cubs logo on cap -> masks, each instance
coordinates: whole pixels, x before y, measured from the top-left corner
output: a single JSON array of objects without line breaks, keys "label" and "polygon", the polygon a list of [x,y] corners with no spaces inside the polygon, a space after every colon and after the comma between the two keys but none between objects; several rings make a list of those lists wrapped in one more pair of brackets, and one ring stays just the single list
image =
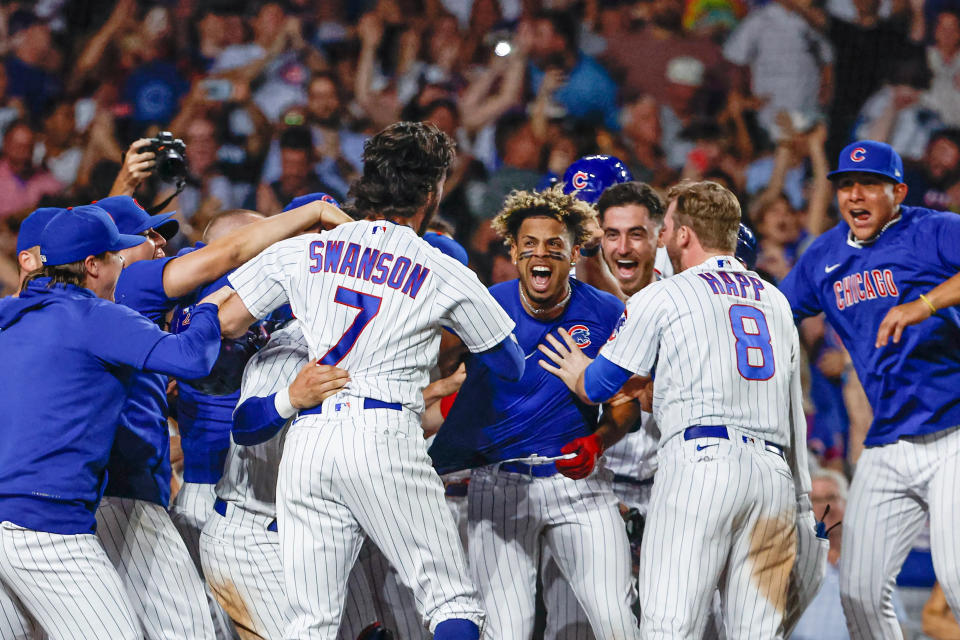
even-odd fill
[{"label": "cubs logo on cap", "polygon": [[882,176],[896,183],[902,182],[903,174],[903,165],[902,160],[895,150],[889,145],[884,143],[870,140],[862,140],[850,144],[841,151],[837,170],[828,174],[829,179],[834,179],[846,173],[868,173]]},{"label": "cubs logo on cap", "polygon": [[571,326],[568,332],[579,348],[583,349],[591,344],[589,328],[581,324]]},{"label": "cubs logo on cap", "polygon": [[568,195],[574,195],[579,199],[593,205],[597,201],[604,190],[612,185],[633,180],[633,177],[628,168],[616,157],[604,155],[596,155],[582,157],[570,165],[565,172],[562,183],[563,192]]}]

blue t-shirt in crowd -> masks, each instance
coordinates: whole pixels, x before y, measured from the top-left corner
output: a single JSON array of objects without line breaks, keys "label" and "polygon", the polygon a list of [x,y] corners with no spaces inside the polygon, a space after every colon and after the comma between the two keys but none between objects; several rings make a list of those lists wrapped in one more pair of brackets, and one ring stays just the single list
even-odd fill
[{"label": "blue t-shirt in crowd", "polygon": [[[171,473],[169,455],[169,432],[167,424],[168,406],[166,391],[169,378],[165,375],[149,372],[136,372],[131,381],[121,414],[119,427],[108,467],[110,476],[106,491],[107,496],[145,500],[167,507],[169,502]],[[137,261],[123,269],[117,284],[115,298],[117,302],[139,313],[158,327],[164,326],[166,314],[177,304],[177,300],[167,297],[163,285],[163,272],[168,262],[174,258]]]},{"label": "blue t-shirt in crowd", "polygon": [[[580,54],[574,67],[570,70],[565,83],[554,92],[553,97],[555,101],[566,109],[568,115],[576,119],[589,119],[613,131],[620,131],[619,110],[617,103],[617,86],[604,67],[593,58],[584,54]],[[529,68],[532,88],[534,92],[538,91],[544,76],[543,71],[531,64]]]},{"label": "blue t-shirt in crowd", "polygon": [[94,511],[103,492],[104,470],[128,387],[136,369],[143,367],[151,351],[165,335],[157,326],[130,309],[96,297],[91,290],[69,285],[48,286],[48,278],[30,281],[20,298],[0,299],[0,351],[5,355],[0,373],[0,521],[9,521],[30,529],[62,534],[92,533],[95,529]]},{"label": "blue t-shirt in crowd", "polygon": [[180,98],[189,91],[190,86],[172,63],[163,61],[154,61],[138,68],[131,73],[124,88],[124,97],[133,106],[133,120],[143,123],[151,122],[168,123],[177,113]]},{"label": "blue t-shirt in crowd", "polygon": [[779,287],[787,297],[797,320],[823,312],[846,346],[875,414],[864,445],[875,446],[891,443],[904,436],[921,435],[960,425],[960,309],[953,307],[940,310],[931,318],[905,329],[899,344],[890,343],[878,349],[874,345],[880,324],[891,307],[915,300],[960,271],[960,215],[915,207],[900,206],[901,218],[890,225],[871,245],[863,246],[849,238],[849,227],[842,222],[814,241]]},{"label": "blue t-shirt in crowd", "polygon": [[514,333],[526,358],[524,373],[519,382],[509,382],[494,375],[472,355],[467,361],[467,377],[430,450],[434,465],[440,474],[530,455],[556,456],[567,442],[594,432],[597,422],[598,408],[581,402],[559,378],[541,367],[537,362],[545,358],[537,347],[546,343],[547,333],[557,336],[556,329],[563,327],[588,357],[594,358],[611,335],[624,309],[624,304],[616,297],[576,280],[570,280],[572,291],[570,302],[562,316],[552,321],[539,321],[526,312],[520,298],[518,280],[514,280],[492,286],[489,291],[517,324]]}]

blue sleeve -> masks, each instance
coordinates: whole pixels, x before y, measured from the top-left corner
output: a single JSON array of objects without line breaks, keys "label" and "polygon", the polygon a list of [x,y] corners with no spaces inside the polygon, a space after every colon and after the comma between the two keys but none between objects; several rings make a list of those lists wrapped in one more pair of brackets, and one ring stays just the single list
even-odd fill
[{"label": "blue sleeve", "polygon": [[123,269],[117,283],[115,294],[116,302],[124,305],[140,313],[159,325],[161,325],[167,312],[176,304],[176,300],[169,298],[166,293],[163,286],[163,272],[169,261],[176,258],[170,258],[138,261]]},{"label": "blue sleeve", "polygon": [[612,362],[599,354],[596,359],[590,364],[584,372],[584,389],[591,402],[600,403],[608,400],[618,392],[634,373]]},{"label": "blue sleeve", "polygon": [[523,353],[514,336],[511,334],[497,345],[476,355],[484,365],[496,375],[511,382],[519,381],[523,374],[525,366],[525,361]]},{"label": "blue sleeve", "polygon": [[797,323],[802,319],[816,315],[822,311],[822,305],[816,290],[814,280],[805,273],[807,264],[811,264],[813,256],[808,251],[800,259],[794,267],[783,280],[779,283],[778,288],[786,297],[793,312],[794,319]]},{"label": "blue sleeve", "polygon": [[943,216],[939,222],[937,238],[938,253],[943,264],[955,270],[960,271],[960,216],[950,213]]},{"label": "blue sleeve", "polygon": [[185,331],[177,335],[166,334],[157,342],[148,356],[143,368],[152,371],[187,380],[204,377],[210,373],[219,355],[221,336],[217,305],[205,303],[196,306],[193,310],[191,320]]},{"label": "blue sleeve", "polygon": [[252,397],[239,404],[234,413],[232,431],[233,438],[236,443],[243,446],[251,446],[263,443],[269,440],[280,431],[287,420],[278,413],[275,406],[275,393],[265,397]]}]

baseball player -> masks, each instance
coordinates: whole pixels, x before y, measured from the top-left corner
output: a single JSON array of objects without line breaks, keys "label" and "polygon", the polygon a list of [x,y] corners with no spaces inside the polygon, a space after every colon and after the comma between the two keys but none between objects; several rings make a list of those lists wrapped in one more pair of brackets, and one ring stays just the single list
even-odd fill
[{"label": "baseball player", "polygon": [[137,369],[194,378],[208,373],[217,355],[220,337],[216,306],[226,297],[219,291],[199,303],[190,329],[179,336],[168,335],[140,315],[111,301],[124,263],[120,252],[146,243],[143,237],[120,234],[108,214],[97,206],[81,206],[57,214],[45,227],[40,243],[43,268],[27,278],[19,298],[0,300],[0,349],[9,359],[0,372],[0,438],[5,444],[0,450],[0,588],[23,614],[53,639],[139,638],[143,635],[120,579],[96,538],[94,513],[103,491],[106,464],[131,376]]},{"label": "baseball player", "polygon": [[649,285],[632,297],[616,337],[591,362],[568,333],[561,333],[562,342],[551,336],[540,349],[556,366],[542,360],[541,366],[555,373],[585,401],[598,402],[613,396],[633,374],[649,378],[656,362],[657,374],[653,403],[661,433],[659,461],[642,549],[640,587],[642,626],[646,638],[696,638],[704,634],[715,589],[720,589],[728,638],[779,638],[787,600],[787,588],[796,550],[796,510],[807,512],[806,525],[813,532],[816,526],[809,504],[809,478],[799,376],[799,342],[785,298],[771,285],[745,269],[734,257],[741,208],[732,194],[713,182],[682,183],[670,190],[662,238],[678,275]]},{"label": "baseball player", "polygon": [[[233,411],[239,398],[239,390],[221,396],[204,392],[210,390],[222,394],[227,391],[228,381],[236,377],[238,385],[248,349],[241,350],[238,356],[230,357],[223,348],[211,374],[213,382],[203,379],[195,381],[178,380],[176,410],[177,424],[183,456],[183,482],[169,509],[171,519],[184,541],[197,570],[203,576],[199,552],[200,533],[207,519],[213,511],[215,497],[214,486],[220,477],[229,444]],[[221,212],[211,220],[203,234],[203,241],[177,254],[181,256],[201,248],[236,229],[264,218],[260,213],[240,209]],[[189,319],[194,304],[208,293],[228,284],[224,276],[200,288],[195,293],[180,301],[171,321],[172,331],[176,333]],[[205,583],[206,594],[217,640],[233,637],[233,624]],[[219,372],[224,366],[240,370],[236,372]],[[248,339],[240,344],[247,348]]]},{"label": "baseball player", "polygon": [[960,502],[956,497],[960,471],[955,459],[960,450],[960,314],[954,305],[960,302],[960,219],[954,214],[901,205],[907,191],[901,158],[887,144],[860,140],[842,150],[837,170],[831,173],[843,222],[814,241],[781,285],[797,319],[823,312],[847,348],[875,415],[853,478],[843,530],[844,548],[840,560],[840,589],[851,638],[902,638],[891,601],[894,580],[918,532],[929,514],[934,568],[952,610],[960,612],[960,546],[956,534],[960,521]]},{"label": "baseball player", "polygon": [[[491,638],[530,638],[534,629],[536,587],[542,548],[547,548],[585,611],[596,636],[604,638],[639,638],[639,631],[631,607],[636,598],[630,571],[629,544],[607,471],[592,472],[604,450],[621,438],[640,413],[628,404],[619,410],[607,408],[598,426],[597,411],[580,403],[557,379],[529,363],[523,377],[515,384],[494,378],[478,362],[467,361],[467,378],[430,450],[439,473],[473,468],[468,490],[469,561],[485,603]],[[554,188],[540,192],[514,192],[507,199],[493,226],[507,241],[521,277],[494,286],[489,291],[517,324],[516,334],[527,359],[539,359],[536,347],[548,332],[560,326],[568,329],[586,353],[595,354],[613,331],[624,307],[617,299],[569,277],[580,243],[588,236],[587,221],[593,217],[592,207]],[[529,456],[542,456],[544,464],[530,463]]]},{"label": "baseball player", "polygon": [[[288,301],[309,345],[311,358],[349,370],[351,379],[346,388],[314,409],[301,411],[288,433],[277,486],[279,528],[286,589],[294,615],[284,637],[334,639],[342,614],[347,578],[365,536],[370,537],[413,591],[421,614],[437,640],[478,638],[483,614],[469,578],[450,514],[443,502],[443,488],[426,455],[419,419],[428,371],[436,360],[440,325],[449,326],[496,373],[516,380],[523,372],[523,357],[511,333],[513,324],[468,268],[424,243],[417,233],[426,227],[437,207],[454,150],[451,140],[431,124],[400,122],[376,134],[364,147],[364,173],[351,189],[357,211],[368,218],[323,234],[306,235],[276,244],[230,275],[236,292],[221,317],[229,335],[237,335],[255,318]],[[276,397],[283,414],[290,409],[283,390]]]},{"label": "baseball player", "polygon": [[[170,474],[166,395],[167,377],[154,373],[136,373],[131,381],[108,466],[108,484],[97,514],[98,524],[97,534],[120,575],[148,638],[214,638],[214,629],[201,580],[184,543],[166,511],[169,498]],[[161,258],[166,236],[174,234],[176,223],[168,214],[149,216],[130,196],[115,196],[98,201],[123,232],[147,236],[147,242],[121,253],[126,263],[117,284],[116,299],[161,326],[182,295],[187,295],[252,257],[269,244],[322,223],[333,224],[351,219],[331,205],[319,202],[243,227],[196,251],[177,258]]]}]

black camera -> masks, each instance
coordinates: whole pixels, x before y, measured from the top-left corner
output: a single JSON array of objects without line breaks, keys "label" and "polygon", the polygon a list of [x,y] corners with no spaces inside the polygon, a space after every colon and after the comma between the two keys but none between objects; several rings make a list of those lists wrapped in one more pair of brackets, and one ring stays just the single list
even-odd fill
[{"label": "black camera", "polygon": [[162,131],[157,137],[149,139],[149,145],[143,146],[142,151],[150,151],[155,153],[156,173],[160,179],[169,182],[177,182],[185,179],[187,175],[187,164],[184,156],[186,145],[182,140],[173,137],[170,132]]}]

